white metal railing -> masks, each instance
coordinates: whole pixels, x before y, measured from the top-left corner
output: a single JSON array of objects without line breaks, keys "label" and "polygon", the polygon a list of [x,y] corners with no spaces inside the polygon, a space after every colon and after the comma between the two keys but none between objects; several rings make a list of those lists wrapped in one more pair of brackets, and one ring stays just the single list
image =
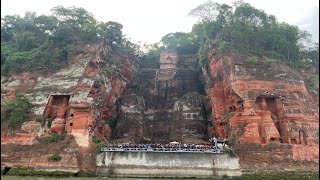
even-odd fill
[{"label": "white metal railing", "polygon": [[200,149],[184,148],[135,148],[117,147],[102,147],[101,150],[103,152],[177,152],[177,153],[181,152],[200,153],[213,153],[215,154],[222,153],[224,152],[220,149],[219,148],[215,149],[204,149],[198,148]]}]

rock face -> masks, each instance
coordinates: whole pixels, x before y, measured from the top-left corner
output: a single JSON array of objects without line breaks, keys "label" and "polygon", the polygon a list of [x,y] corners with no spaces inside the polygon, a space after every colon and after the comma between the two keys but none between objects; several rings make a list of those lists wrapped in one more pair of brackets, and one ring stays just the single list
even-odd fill
[{"label": "rock face", "polygon": [[[117,50],[110,51],[107,45],[103,43],[96,44],[80,45],[83,49],[83,53],[74,55],[69,58],[70,65],[52,74],[36,74],[27,72],[19,75],[12,76],[9,81],[1,85],[6,89],[6,93],[2,93],[2,98],[14,98],[14,94],[17,92],[25,94],[29,99],[33,106],[32,112],[35,117],[44,118],[47,126],[52,121],[50,128],[45,127],[37,133],[55,133],[60,134],[65,133],[72,134],[76,139],[79,145],[86,147],[89,145],[89,134],[98,136],[106,141],[111,135],[111,131],[109,127],[104,124],[104,120],[112,118],[112,112],[116,117],[116,107],[114,107],[115,100],[124,94],[127,84],[135,77],[137,66],[136,60],[133,56],[122,54]],[[27,137],[31,133],[24,132]],[[3,137],[10,137],[3,135]],[[33,138],[38,134],[36,133]]]},{"label": "rock face", "polygon": [[[308,159],[314,161],[319,161],[319,152],[315,151],[309,152],[310,149],[319,149],[319,123],[318,119],[319,115],[318,107],[314,102],[308,92],[301,76],[296,72],[281,64],[268,64],[266,58],[260,58],[256,64],[249,61],[247,56],[217,56],[213,50],[209,52],[210,64],[210,77],[206,76],[214,83],[209,89],[209,94],[212,104],[212,110],[213,114],[212,118],[214,135],[220,138],[227,138],[232,144],[243,143],[251,143],[262,144],[277,143],[290,145],[291,153],[286,155],[295,160],[303,160]],[[305,152],[302,155],[301,151]]]},{"label": "rock face", "polygon": [[174,51],[163,51],[160,56],[160,68],[156,69],[141,67],[138,77],[130,86],[127,94],[120,103],[118,123],[116,133],[117,137],[126,137],[139,136],[141,141],[146,141],[166,143],[173,141],[185,142],[192,138],[202,141],[207,139],[207,124],[205,104],[205,97],[199,94],[200,82],[197,78],[195,68],[196,62],[194,56],[180,56]]},{"label": "rock face", "polygon": [[[32,113],[36,117],[43,117],[45,124],[39,122],[31,121],[24,124],[21,131],[15,134],[1,133],[1,144],[7,145],[11,143],[32,146],[37,144],[36,136],[52,134],[68,134],[73,136],[77,145],[83,148],[90,147],[90,136],[99,136],[105,143],[113,135],[116,141],[165,143],[172,141],[178,141],[184,143],[206,143],[210,137],[218,137],[222,139],[227,139],[239,155],[241,167],[249,169],[260,163],[269,164],[276,162],[309,162],[318,163],[319,157],[319,103],[314,100],[320,99],[313,91],[311,96],[301,75],[283,64],[270,64],[266,58],[257,58],[257,64],[244,55],[232,55],[218,56],[216,50],[211,50],[208,54],[210,62],[208,68],[202,68],[202,75],[197,69],[196,55],[180,55],[173,51],[163,51],[160,56],[160,66],[156,67],[146,63],[139,63],[132,55],[115,49],[111,50],[105,43],[82,46],[84,53],[77,54],[70,57],[68,66],[54,73],[38,75],[34,73],[28,72],[10,77],[8,81],[2,85],[2,98],[14,98],[16,92],[25,94],[30,100],[33,105]],[[206,82],[206,95],[203,91],[202,77]],[[43,153],[35,158],[48,157]],[[78,163],[75,159],[72,166]]]},{"label": "rock face", "polygon": [[[74,140],[68,137],[62,141],[49,144],[32,144],[27,145],[22,143],[14,142],[1,146],[1,167],[31,167],[37,169],[37,168],[52,171],[65,171],[78,172],[80,168],[79,165],[79,150]],[[59,154],[61,161],[54,161],[50,158],[55,154]]]}]

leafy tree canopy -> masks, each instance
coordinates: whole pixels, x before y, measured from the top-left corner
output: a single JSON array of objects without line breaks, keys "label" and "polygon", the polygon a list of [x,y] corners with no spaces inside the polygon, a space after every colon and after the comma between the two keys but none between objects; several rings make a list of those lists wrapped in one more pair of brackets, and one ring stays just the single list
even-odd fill
[{"label": "leafy tree canopy", "polygon": [[179,54],[192,54],[196,53],[198,49],[198,45],[194,40],[194,38],[190,35],[192,34],[180,32],[175,32],[177,33],[170,33],[161,38],[161,42],[165,48],[166,49],[172,49],[177,50]]},{"label": "leafy tree canopy", "polygon": [[18,15],[6,16],[1,19],[1,70],[2,74],[18,73],[24,71],[39,71],[46,72],[55,70],[66,65],[70,50],[71,45],[78,42],[94,42],[98,40],[103,40],[113,48],[119,47],[139,57],[145,62],[149,61],[154,62],[159,59],[160,51],[164,49],[174,49],[180,54],[193,54],[198,53],[203,65],[207,64],[205,54],[209,48],[217,48],[223,53],[230,51],[246,52],[253,54],[266,56],[279,59],[295,68],[314,66],[319,65],[319,45],[315,44],[311,47],[307,47],[301,42],[305,41],[310,37],[309,33],[302,31],[297,27],[286,23],[280,22],[272,15],[268,15],[264,11],[254,8],[250,4],[239,1],[235,2],[231,5],[217,3],[210,0],[209,1],[191,10],[189,15],[197,17],[200,20],[192,26],[192,31],[188,33],[182,32],[169,33],[163,37],[160,42],[148,47],[148,53],[143,53],[146,48],[132,42],[122,34],[123,25],[119,23],[111,21],[105,23],[97,21],[91,13],[82,8],[58,6],[52,9],[52,15],[44,15],[38,16],[33,12],[28,12],[22,17]]},{"label": "leafy tree canopy", "polygon": [[27,114],[30,110],[32,106],[27,97],[23,96],[23,95],[18,93],[16,96],[14,100],[9,100],[9,99],[1,101],[1,128],[4,129],[11,129],[11,130],[19,128],[21,124],[27,120]]},{"label": "leafy tree canopy", "polygon": [[6,16],[1,19],[1,73],[4,75],[14,73],[19,73],[25,71],[33,71],[50,72],[66,65],[71,45],[78,42],[94,42],[99,40],[103,40],[113,47],[119,47],[128,48],[130,52],[138,52],[138,47],[122,36],[122,24],[110,21],[106,23],[97,21],[91,13],[82,8],[57,6],[51,9],[52,15],[42,15],[38,16],[33,12],[28,12],[22,17],[18,15]]},{"label": "leafy tree canopy", "polygon": [[304,31],[302,31],[296,26],[281,22],[278,22],[275,17],[253,7],[249,3],[245,3],[241,1],[234,2],[232,6],[225,4],[220,4],[209,0],[209,1],[197,7],[190,11],[189,15],[198,17],[199,21],[194,25],[192,30],[190,33],[199,44],[201,48],[215,47],[222,51],[232,50],[236,51],[252,53],[258,55],[263,55],[282,60],[286,63],[295,68],[298,68],[298,64],[303,56],[309,60],[305,62],[316,64],[318,57],[317,53],[319,48],[315,45],[311,48],[306,48],[301,42],[309,38],[310,34]]}]

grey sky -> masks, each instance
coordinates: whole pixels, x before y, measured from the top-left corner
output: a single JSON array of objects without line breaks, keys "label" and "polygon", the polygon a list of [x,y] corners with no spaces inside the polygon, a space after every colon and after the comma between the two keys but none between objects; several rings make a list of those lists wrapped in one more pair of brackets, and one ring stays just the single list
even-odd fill
[{"label": "grey sky", "polygon": [[[157,42],[167,33],[180,31],[187,32],[191,31],[192,26],[198,19],[188,16],[189,11],[208,0],[1,0],[1,16],[17,14],[23,15],[27,11],[35,11],[38,15],[45,14],[50,14],[50,9],[58,5],[62,5],[66,7],[74,6],[81,7],[94,14],[95,18],[100,21],[116,21],[124,25],[123,32],[134,41],[141,41],[151,43]],[[299,25],[302,29],[306,29],[313,34],[314,38],[318,41],[319,33],[319,4],[318,0],[244,0],[258,9],[263,9],[266,13],[275,15],[279,21],[283,21],[292,24]],[[215,0],[215,2],[229,4],[236,0]]]}]

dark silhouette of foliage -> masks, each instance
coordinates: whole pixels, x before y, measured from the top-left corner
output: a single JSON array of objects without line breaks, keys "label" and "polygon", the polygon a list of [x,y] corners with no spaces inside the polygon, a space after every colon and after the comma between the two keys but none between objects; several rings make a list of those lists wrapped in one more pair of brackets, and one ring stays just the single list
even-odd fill
[{"label": "dark silhouette of foliage", "polygon": [[9,99],[1,101],[1,128],[4,129],[9,129],[13,130],[19,128],[22,124],[22,123],[26,121],[28,116],[28,113],[31,109],[32,105],[29,101],[24,95],[17,93],[15,99],[11,100]]},{"label": "dark silhouette of foliage", "polygon": [[69,55],[72,51],[71,47],[77,43],[103,41],[103,40],[113,47],[120,47],[130,49],[130,52],[136,53],[139,52],[137,46],[126,39],[122,37],[122,24],[110,21],[106,23],[97,21],[91,13],[82,8],[57,6],[52,9],[52,15],[44,15],[38,16],[33,12],[29,12],[25,13],[24,17],[17,15],[12,16],[8,15],[2,18],[1,29],[1,73],[5,75],[27,71],[51,72],[65,66]]}]

